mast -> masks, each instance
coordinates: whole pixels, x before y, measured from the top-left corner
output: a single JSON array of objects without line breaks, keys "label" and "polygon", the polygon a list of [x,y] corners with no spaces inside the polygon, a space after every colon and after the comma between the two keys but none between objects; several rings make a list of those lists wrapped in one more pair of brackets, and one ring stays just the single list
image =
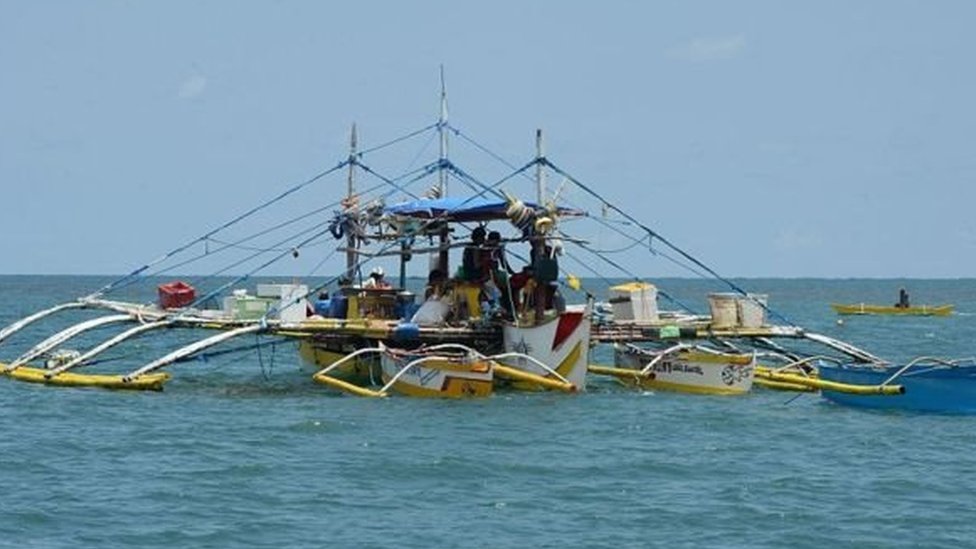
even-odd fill
[{"label": "mast", "polygon": [[441,197],[447,196],[447,180],[445,172],[448,154],[448,134],[445,130],[448,119],[447,99],[443,65],[440,68],[441,90],[440,113],[438,124],[438,131],[440,144],[439,149],[439,158],[438,187]]},{"label": "mast", "polygon": [[543,134],[542,129],[537,129],[536,134],[536,147],[537,151],[536,166],[537,200],[540,207],[545,207],[546,181],[546,173],[543,162],[545,158]]},{"label": "mast", "polygon": [[[349,166],[347,182],[347,209],[357,210],[358,208],[353,206],[355,183],[355,170],[357,162],[357,129],[354,122],[351,129],[350,143]],[[347,237],[346,268],[346,273],[345,277],[349,284],[353,284],[356,272],[357,255],[356,248],[357,242],[355,236],[350,231]]]},{"label": "mast", "polygon": [[[537,204],[538,208],[544,208],[545,190],[544,146],[542,129],[536,129],[536,148],[537,152],[536,163]],[[532,248],[532,261],[536,270],[535,275],[539,281],[542,262],[546,257],[545,249],[546,245],[546,236],[536,230],[533,235]],[[533,299],[534,300],[535,324],[541,324],[545,310],[545,301],[547,289],[540,281],[535,287]]]},{"label": "mast", "polygon": [[[448,151],[448,133],[445,131],[448,119],[447,98],[443,64],[440,68],[441,90],[440,113],[438,124],[438,130],[440,145],[439,150],[438,193],[440,197],[447,197],[447,176],[446,172]],[[449,269],[449,229],[445,221],[440,232],[439,239],[441,249],[438,255],[437,267],[445,277],[450,276]]]}]

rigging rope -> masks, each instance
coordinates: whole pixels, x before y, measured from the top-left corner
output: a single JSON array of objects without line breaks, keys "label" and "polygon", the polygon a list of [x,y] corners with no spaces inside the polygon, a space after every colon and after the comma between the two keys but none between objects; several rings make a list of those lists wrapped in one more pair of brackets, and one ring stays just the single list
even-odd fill
[{"label": "rigging rope", "polygon": [[356,156],[361,158],[366,155],[371,153],[388,147],[400,142],[405,141],[430,130],[438,128],[439,123],[435,122],[423,128],[417,130],[408,134],[392,140],[357,153]]},{"label": "rigging rope", "polygon": [[[541,158],[536,161],[544,163],[543,164],[569,180],[586,192],[645,231],[652,237],[657,239],[680,255],[708,273],[716,279],[724,283],[730,288],[744,296],[749,296],[748,292],[730,280],[722,276],[699,260],[675,245],[661,235],[604,198],[589,187],[554,164],[546,158]],[[781,314],[771,309],[766,305],[756,301],[761,307],[771,314],[776,316],[790,325],[797,325]]]},{"label": "rigging rope", "polygon": [[270,200],[251,209],[205,234],[179,247],[136,269],[84,298],[85,299],[94,299],[109,292],[122,282],[136,276],[155,265],[177,254],[227,228],[277,202],[322,178],[346,166],[349,161],[344,160],[332,168],[324,171],[301,183],[292,187]]}]

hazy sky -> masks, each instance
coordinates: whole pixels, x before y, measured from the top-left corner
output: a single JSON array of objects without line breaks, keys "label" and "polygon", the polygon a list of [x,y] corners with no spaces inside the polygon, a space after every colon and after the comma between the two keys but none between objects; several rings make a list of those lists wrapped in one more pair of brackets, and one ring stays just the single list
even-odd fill
[{"label": "hazy sky", "polygon": [[[970,277],[976,273],[976,76],[972,58],[976,50],[976,3],[911,1],[759,2],[556,2],[495,0],[490,2],[252,2],[35,2],[0,0],[0,186],[3,196],[0,273],[124,273],[344,158],[349,126],[356,121],[364,147],[379,143],[435,121],[438,109],[438,66],[445,64],[452,123],[520,165],[532,156],[534,128],[545,128],[549,157],[727,276]],[[633,270],[648,277],[671,272],[658,257],[636,252],[628,258]]]}]

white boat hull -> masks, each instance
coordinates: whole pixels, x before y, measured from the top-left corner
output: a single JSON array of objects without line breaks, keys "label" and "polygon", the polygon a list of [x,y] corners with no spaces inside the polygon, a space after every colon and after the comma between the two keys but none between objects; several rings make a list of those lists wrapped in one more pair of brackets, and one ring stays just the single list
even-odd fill
[{"label": "white boat hull", "polygon": [[732,395],[748,393],[751,389],[754,377],[755,359],[754,355],[717,353],[706,353],[699,351],[683,351],[670,354],[655,361],[655,355],[649,352],[619,346],[615,347],[615,361],[619,368],[643,370],[650,365],[646,376],[634,377],[621,379],[638,384],[644,389],[674,391],[701,394]]},{"label": "white boat hull", "polygon": [[[521,353],[529,356],[548,366],[581,391],[585,389],[591,324],[591,314],[588,306],[585,311],[568,311],[540,325],[528,327],[509,325],[503,327],[504,350],[509,353]],[[536,375],[553,379],[559,379],[540,365],[522,357],[514,357],[500,360],[503,364]],[[525,389],[533,388],[523,383],[514,382],[515,387]]]}]

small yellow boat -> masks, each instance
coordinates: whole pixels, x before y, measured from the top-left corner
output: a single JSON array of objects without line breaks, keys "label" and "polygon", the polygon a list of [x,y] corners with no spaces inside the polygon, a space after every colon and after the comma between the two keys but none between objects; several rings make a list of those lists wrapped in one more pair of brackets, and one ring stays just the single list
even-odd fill
[{"label": "small yellow boat", "polygon": [[899,307],[891,305],[879,305],[862,303],[852,304],[844,304],[832,303],[831,306],[838,314],[845,315],[898,315],[921,316],[948,316],[952,314],[954,308],[953,304],[931,305],[915,305],[907,307]]}]

